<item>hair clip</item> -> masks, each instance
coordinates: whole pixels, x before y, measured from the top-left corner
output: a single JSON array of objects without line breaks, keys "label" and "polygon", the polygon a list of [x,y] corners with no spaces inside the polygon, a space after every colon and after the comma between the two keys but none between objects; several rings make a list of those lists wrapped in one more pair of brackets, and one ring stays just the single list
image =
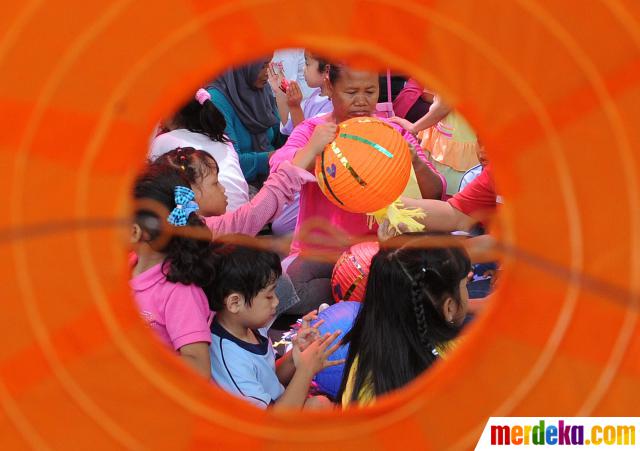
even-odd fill
[{"label": "hair clip", "polygon": [[178,227],[187,225],[190,214],[200,209],[198,205],[194,200],[195,198],[195,193],[189,188],[182,186],[176,186],[174,192],[174,197],[176,206],[168,216],[167,221],[171,224]]},{"label": "hair clip", "polygon": [[211,96],[208,91],[202,88],[199,88],[195,95],[195,98],[201,106],[202,105],[208,100],[211,100]]}]

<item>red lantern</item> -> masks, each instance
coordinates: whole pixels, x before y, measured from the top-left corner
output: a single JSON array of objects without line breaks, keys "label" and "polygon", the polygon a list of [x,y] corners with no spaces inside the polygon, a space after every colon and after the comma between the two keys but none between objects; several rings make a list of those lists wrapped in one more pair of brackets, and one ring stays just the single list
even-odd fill
[{"label": "red lantern", "polygon": [[371,263],[373,257],[379,250],[379,242],[363,242],[354,245],[348,250],[344,252],[336,264],[333,271],[331,282],[333,297],[336,302],[343,301],[363,301]]}]

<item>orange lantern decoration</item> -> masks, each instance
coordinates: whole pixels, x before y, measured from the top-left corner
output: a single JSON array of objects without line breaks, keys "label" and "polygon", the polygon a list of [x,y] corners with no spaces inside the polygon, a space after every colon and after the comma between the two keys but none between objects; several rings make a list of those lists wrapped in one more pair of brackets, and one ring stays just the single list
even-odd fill
[{"label": "orange lantern decoration", "polygon": [[379,119],[370,117],[359,117],[350,119],[340,124],[336,140],[327,146],[316,162],[315,172],[321,190],[330,201],[342,209],[355,213],[373,213],[390,205],[399,198],[407,185],[411,169],[411,155],[408,144],[399,132],[390,125]]},{"label": "orange lantern decoration", "polygon": [[363,242],[354,245],[348,250],[344,252],[336,264],[333,271],[331,282],[333,297],[336,302],[345,301],[363,301],[370,267],[373,256],[379,251],[379,242]]},{"label": "orange lantern decoration", "polygon": [[[4,214],[0,216],[0,283],[4,300],[0,326],[5,338],[0,353],[0,433],[2,449],[301,449],[409,449],[472,450],[490,416],[640,416],[640,294],[640,134],[636,123],[640,112],[640,9],[634,1],[589,2],[589,9],[578,2],[501,1],[499,15],[478,0],[390,2],[341,1],[320,3],[303,22],[297,14],[308,2],[292,0],[286,9],[277,1],[246,2],[189,0],[102,2],[5,2],[0,33],[0,108],[6,126],[0,136],[0,185],[5,196]],[[406,69],[422,83],[437,87],[482,135],[495,169],[496,183],[507,202],[500,215],[507,257],[499,291],[450,358],[407,386],[377,400],[371,408],[309,412],[260,411],[194,374],[172,353],[156,342],[131,302],[126,261],[130,188],[136,165],[143,164],[150,129],[199,86],[228,67],[284,47],[307,47],[348,62]],[[602,186],[616,187],[615,200]],[[370,31],[385,29],[385,40]],[[597,179],[584,177],[597,167]]]}]

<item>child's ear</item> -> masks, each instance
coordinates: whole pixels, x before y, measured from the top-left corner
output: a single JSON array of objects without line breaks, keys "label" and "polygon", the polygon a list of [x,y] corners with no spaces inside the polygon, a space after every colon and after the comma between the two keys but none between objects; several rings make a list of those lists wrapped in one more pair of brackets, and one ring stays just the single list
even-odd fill
[{"label": "child's ear", "polygon": [[448,297],[443,304],[443,309],[442,313],[444,318],[447,323],[453,323],[457,315],[458,309],[459,308],[458,304],[452,297]]},{"label": "child's ear", "polygon": [[142,237],[142,232],[143,234],[141,227],[137,224],[134,223],[132,226],[131,231],[130,239],[132,244],[135,244],[141,241]]},{"label": "child's ear", "polygon": [[223,300],[227,310],[232,313],[238,313],[244,303],[244,297],[237,293],[232,293]]},{"label": "child's ear", "polygon": [[333,87],[329,78],[328,71],[324,75],[323,79],[324,87],[328,97],[332,98],[333,91]]}]

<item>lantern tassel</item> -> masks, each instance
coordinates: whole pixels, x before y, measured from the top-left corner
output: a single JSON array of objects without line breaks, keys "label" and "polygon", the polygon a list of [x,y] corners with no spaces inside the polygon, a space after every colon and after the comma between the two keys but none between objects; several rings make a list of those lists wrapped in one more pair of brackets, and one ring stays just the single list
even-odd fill
[{"label": "lantern tassel", "polygon": [[[420,208],[405,208],[403,203],[398,199],[388,206],[373,213],[368,213],[368,224],[371,229],[373,226],[373,221],[375,221],[380,225],[385,219],[389,221],[389,227],[395,229],[397,233],[423,231],[426,227],[415,219],[423,219],[427,214]],[[405,230],[399,229],[400,224],[404,224]]]}]

